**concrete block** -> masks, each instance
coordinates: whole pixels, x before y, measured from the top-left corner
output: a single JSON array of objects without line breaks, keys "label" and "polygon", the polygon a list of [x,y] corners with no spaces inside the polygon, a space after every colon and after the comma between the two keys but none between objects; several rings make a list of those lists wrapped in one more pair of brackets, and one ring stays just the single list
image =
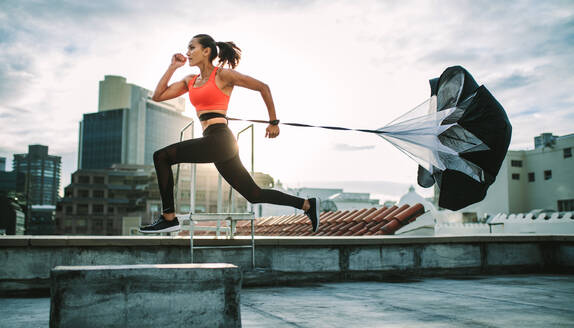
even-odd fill
[{"label": "concrete block", "polygon": [[524,244],[502,243],[486,244],[487,258],[487,265],[492,266],[503,266],[526,265],[543,265],[542,256],[540,246],[535,243]]},{"label": "concrete block", "polygon": [[57,266],[51,270],[51,292],[50,327],[178,327],[241,327],[240,302],[241,272],[237,266],[221,263],[208,264],[158,264],[99,266]]},{"label": "concrete block", "polygon": [[481,257],[480,248],[478,245],[458,244],[448,244],[444,245],[427,245],[423,246],[420,255],[421,268],[457,268],[480,267],[481,263]]},{"label": "concrete block", "polygon": [[414,246],[409,246],[405,247],[401,246],[383,246],[385,247],[369,248],[356,248],[349,253],[349,270],[354,271],[392,270],[402,270],[412,268],[414,265]]},{"label": "concrete block", "polygon": [[275,271],[294,272],[318,272],[339,271],[339,250],[332,248],[289,248],[280,247],[272,249],[271,260],[271,269]]}]

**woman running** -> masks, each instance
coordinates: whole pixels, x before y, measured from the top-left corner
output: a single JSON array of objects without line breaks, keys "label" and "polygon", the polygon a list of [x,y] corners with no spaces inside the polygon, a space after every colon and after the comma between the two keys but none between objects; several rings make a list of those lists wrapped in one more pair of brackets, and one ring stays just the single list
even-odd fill
[{"label": "woman running", "polygon": [[[231,93],[235,85],[260,92],[269,114],[269,122],[265,137],[274,138],[279,135],[279,128],[273,101],[269,87],[264,83],[234,70],[241,57],[241,50],[232,42],[215,42],[213,38],[205,34],[197,34],[188,44],[187,58],[182,54],[174,54],[169,67],[158,83],[152,98],[155,101],[163,101],[178,97],[189,91],[190,102],[194,105],[203,129],[203,137],[180,142],[170,145],[155,152],[153,158],[159,186],[162,203],[162,214],[150,225],[140,227],[140,232],[145,233],[171,232],[180,230],[180,225],[175,213],[173,189],[174,184],[171,166],[178,163],[214,163],[218,171],[229,184],[251,203],[267,203],[290,206],[303,210],[310,220],[314,232],[318,231],[320,203],[316,198],[304,199],[283,193],[276,190],[259,188],[241,162],[239,157],[237,141],[228,126],[226,114]],[[176,69],[184,65],[187,59],[190,66],[198,66],[200,75],[189,75],[180,81],[167,86]],[[218,66],[213,66],[213,60],[219,56]],[[232,69],[222,68],[227,63]]]}]

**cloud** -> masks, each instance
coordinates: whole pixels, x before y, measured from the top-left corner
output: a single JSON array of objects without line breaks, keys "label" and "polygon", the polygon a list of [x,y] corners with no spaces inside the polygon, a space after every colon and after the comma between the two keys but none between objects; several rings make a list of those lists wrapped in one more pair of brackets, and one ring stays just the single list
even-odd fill
[{"label": "cloud", "polygon": [[346,144],[337,143],[339,144],[334,144],[336,145],[332,148],[338,151],[356,151],[373,149],[376,147],[374,145],[362,146],[358,146]]},{"label": "cloud", "polygon": [[[532,138],[545,130],[560,134],[572,133],[574,100],[571,92],[574,78],[574,4],[570,2],[505,1],[496,3],[483,1],[418,1],[390,2],[370,0],[360,1],[213,1],[197,6],[186,1],[163,2],[153,1],[4,1],[0,3],[0,156],[10,157],[9,152],[25,152],[28,144],[40,143],[49,145],[51,154],[77,152],[78,124],[83,114],[97,111],[98,81],[108,74],[125,76],[129,82],[151,89],[163,73],[173,52],[183,50],[190,36],[202,32],[210,33],[219,40],[235,40],[245,52],[239,70],[271,84],[279,118],[284,121],[367,128],[378,128],[423,101],[429,94],[428,79],[438,76],[446,67],[461,64],[470,71],[479,83],[484,83],[506,109],[513,126],[513,145],[530,144]],[[352,139],[353,134],[339,136],[338,132],[316,132],[283,129],[286,139],[256,145],[259,154],[271,153],[278,143],[310,161],[297,161],[281,167],[276,159],[256,158],[262,170],[272,167],[277,178],[307,179],[302,174],[337,176],[357,158],[342,156],[337,151],[356,151],[372,149],[366,135]],[[413,179],[417,171],[405,165],[410,159],[392,148],[393,161],[378,160],[386,153],[374,154],[372,161],[363,161],[350,179],[367,179],[376,172],[381,180]],[[230,115],[254,118],[266,114],[259,94],[237,88],[232,99]],[[177,71],[174,80],[192,70]],[[70,172],[62,172],[64,185]],[[313,154],[321,146],[322,154]]]},{"label": "cloud", "polygon": [[525,74],[515,73],[508,76],[493,80],[492,87],[495,89],[509,89],[522,87],[526,86],[530,84],[534,81],[534,76]]}]

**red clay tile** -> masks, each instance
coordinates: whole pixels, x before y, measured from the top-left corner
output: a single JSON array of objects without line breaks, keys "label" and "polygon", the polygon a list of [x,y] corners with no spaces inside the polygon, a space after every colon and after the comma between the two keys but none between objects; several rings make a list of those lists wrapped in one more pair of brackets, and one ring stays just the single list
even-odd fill
[{"label": "red clay tile", "polygon": [[400,213],[408,208],[410,206],[405,204],[391,212],[386,215],[382,220],[384,222],[390,222],[396,214]]},{"label": "red clay tile", "polygon": [[368,230],[365,226],[364,228],[354,233],[355,236],[360,236],[365,234]]},{"label": "red clay tile", "polygon": [[371,222],[379,215],[384,212],[387,208],[388,207],[382,207],[372,212],[368,215],[363,218],[363,222],[364,221],[368,223]]},{"label": "red clay tile", "polygon": [[401,224],[404,225],[408,224],[409,220],[420,215],[424,213],[424,207],[419,203],[408,208],[400,213],[398,213],[393,217],[400,221]]},{"label": "red clay tile", "polygon": [[372,231],[376,231],[375,232],[379,230],[385,225],[389,222],[383,221],[380,222],[376,225],[368,230]]},{"label": "red clay tile", "polygon": [[342,222],[348,217],[352,215],[353,215],[353,211],[350,211],[347,210],[343,211],[344,215],[338,217],[336,221],[337,222]]},{"label": "red clay tile", "polygon": [[379,224],[379,222],[372,220],[374,221],[369,222],[366,226],[367,229],[370,229],[378,224]]},{"label": "red clay tile", "polygon": [[342,217],[346,215],[347,215],[348,211],[338,211],[329,219],[332,221],[336,222]]},{"label": "red clay tile", "polygon": [[349,229],[350,231],[355,232],[356,232],[362,229],[365,225],[363,222],[358,222],[360,223],[357,223],[353,226],[350,228]]},{"label": "red clay tile", "polygon": [[351,227],[355,225],[355,223],[354,222],[350,222],[348,223],[343,226],[339,228],[339,230],[348,231]]},{"label": "red clay tile", "polygon": [[364,213],[359,217],[356,218],[355,221],[361,221],[366,222],[370,221],[373,215],[374,214],[381,211],[381,210],[382,209],[373,207],[374,208],[372,208]]},{"label": "red clay tile", "polygon": [[378,222],[382,222],[382,221],[386,216],[394,211],[395,211],[398,207],[394,205],[389,208],[388,208],[384,211],[378,215],[372,220],[374,220]]},{"label": "red clay tile", "polygon": [[366,209],[363,213],[359,214],[356,215],[353,219],[353,221],[358,222],[358,221],[362,221],[372,213],[378,210],[376,208],[372,208],[370,209]]},{"label": "red clay tile", "polygon": [[390,222],[386,224],[386,225],[382,227],[382,231],[386,234],[392,234],[401,227],[401,225],[399,220],[395,218]]},{"label": "red clay tile", "polygon": [[362,209],[360,210],[353,210],[350,215],[346,217],[343,221],[347,222],[351,222],[356,216],[360,215],[366,211],[366,209]]}]

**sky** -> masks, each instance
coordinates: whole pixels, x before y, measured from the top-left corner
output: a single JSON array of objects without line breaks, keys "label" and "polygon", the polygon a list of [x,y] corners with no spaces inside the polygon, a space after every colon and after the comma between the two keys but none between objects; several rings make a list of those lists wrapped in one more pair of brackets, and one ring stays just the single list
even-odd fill
[{"label": "sky", "polygon": [[[370,129],[380,128],[427,99],[430,93],[428,80],[439,76],[446,67],[457,65],[465,67],[479,84],[484,84],[504,107],[513,126],[511,149],[533,149],[533,138],[544,131],[560,135],[574,133],[574,2],[570,1],[332,1],[246,1],[32,1],[2,0],[0,6],[0,157],[7,157],[7,170],[11,169],[13,154],[26,152],[30,144],[49,145],[49,154],[62,156],[62,187],[70,184],[70,174],[77,169],[78,125],[84,113],[97,112],[99,83],[107,75],[122,75],[131,83],[153,90],[167,68],[174,53],[185,53],[188,42],[194,34],[208,33],[218,41],[234,41],[242,50],[243,56],[237,70],[264,82],[270,86],[280,121]],[[289,187],[339,187],[349,191],[371,192],[379,198],[396,198],[396,193],[416,184],[417,163],[384,140],[372,134],[283,126],[277,139],[265,139],[265,125],[255,125],[255,170],[268,173]],[[231,117],[267,119],[267,112],[260,95],[252,90],[234,88],[228,113]],[[250,147],[248,137],[239,140],[243,163],[250,169]],[[172,83],[198,70],[185,66],[174,73]],[[229,125],[236,133],[247,124],[234,122]],[[187,100],[186,115],[196,117],[193,108]],[[431,190],[416,189],[424,195],[431,195]]]}]

